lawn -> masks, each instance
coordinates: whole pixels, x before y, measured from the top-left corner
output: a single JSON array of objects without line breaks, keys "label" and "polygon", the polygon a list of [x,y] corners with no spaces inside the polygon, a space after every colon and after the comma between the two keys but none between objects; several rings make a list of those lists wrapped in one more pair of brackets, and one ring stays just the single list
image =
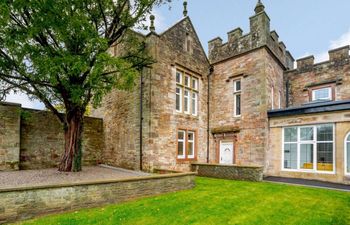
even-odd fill
[{"label": "lawn", "polygon": [[44,217],[34,220],[22,222],[22,224],[133,224],[162,224],[166,225],[173,224],[268,224],[334,224],[338,225],[345,224],[350,224],[350,193],[284,185],[265,183],[255,183],[203,178],[196,178],[197,187],[191,190],[138,200],[118,205],[112,205],[100,208],[83,210],[75,212]]}]

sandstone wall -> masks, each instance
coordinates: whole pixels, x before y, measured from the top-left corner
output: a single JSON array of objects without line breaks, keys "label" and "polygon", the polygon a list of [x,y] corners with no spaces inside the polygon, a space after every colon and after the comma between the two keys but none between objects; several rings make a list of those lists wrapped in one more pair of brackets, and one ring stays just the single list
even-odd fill
[{"label": "sandstone wall", "polygon": [[57,185],[42,187],[14,188],[8,189],[0,189],[0,224],[22,220],[30,219],[36,216],[51,213],[76,210],[84,208],[95,207],[100,207],[107,204],[114,204],[124,202],[128,200],[171,192],[190,189],[195,186],[194,177],[194,173],[186,174],[162,175],[161,176],[109,181],[103,182],[97,182],[83,183],[72,185]]},{"label": "sandstone wall", "polygon": [[345,46],[345,47],[329,51],[330,60],[322,63],[314,64],[314,57],[312,56],[297,60],[297,69],[285,73],[285,82],[289,82],[289,106],[299,106],[310,101],[309,97],[309,93],[312,88],[323,85],[327,85],[334,86],[335,92],[335,100],[346,100],[350,99],[350,67],[349,46]]},{"label": "sandstone wall", "polygon": [[212,164],[205,164],[196,163],[192,164],[192,171],[197,172],[198,176],[209,177],[237,180],[250,181],[262,181],[263,179],[263,167],[243,166],[232,165]]},{"label": "sandstone wall", "polygon": [[[47,111],[34,110],[30,109],[23,109],[18,105],[5,103],[1,103],[0,106],[1,125],[0,130],[0,170],[37,169],[56,167],[64,150],[64,134],[62,126],[53,114]],[[95,165],[102,162],[101,155],[104,149],[103,134],[103,121],[100,119],[86,117],[83,138],[83,165]]]},{"label": "sandstone wall", "polygon": [[[147,145],[145,148],[145,167],[175,170],[190,171],[190,162],[177,160],[177,128],[188,129],[196,131],[197,139],[196,157],[198,161],[206,162],[207,146],[207,77],[209,73],[209,63],[189,18],[187,17],[159,36],[151,35],[150,40],[153,46],[151,51],[157,62],[150,71],[150,81],[149,88],[147,93],[149,97],[149,113],[145,115],[144,128],[146,136],[144,140]],[[175,102],[176,98],[176,84],[175,75],[176,68],[182,69],[199,78],[199,90],[198,115],[194,116],[176,112]],[[191,41],[191,47],[190,52],[186,51],[186,37],[190,37]]]},{"label": "sandstone wall", "polygon": [[0,102],[0,171],[7,170],[5,171],[12,170],[18,170],[19,168],[20,141],[20,119],[21,109],[20,105],[16,104],[4,103]]},{"label": "sandstone wall", "polygon": [[[219,64],[215,64],[214,73],[211,77],[211,84],[210,89],[211,97],[210,128],[212,133],[222,127],[229,126],[233,126],[235,130],[235,160],[235,164],[254,165],[263,165],[268,134],[267,111],[270,107],[269,92],[267,72],[276,71],[276,77],[271,75],[271,82],[275,82],[275,80],[280,73],[274,66],[267,67],[268,64],[274,64],[269,62],[269,53],[263,48],[250,53]],[[242,90],[241,95],[241,117],[234,117],[234,113],[233,80],[240,78]],[[211,147],[212,151],[218,148],[219,140],[214,138],[211,142]],[[218,150],[216,156],[211,161],[218,163]]]}]

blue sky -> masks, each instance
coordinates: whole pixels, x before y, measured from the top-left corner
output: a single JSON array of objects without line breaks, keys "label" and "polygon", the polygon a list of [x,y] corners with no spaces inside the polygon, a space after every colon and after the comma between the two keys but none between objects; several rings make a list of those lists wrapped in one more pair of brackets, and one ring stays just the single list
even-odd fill
[{"label": "blue sky", "polygon": [[[328,50],[350,44],[350,15],[349,17],[350,4],[350,0],[261,0],[266,7],[265,9],[271,20],[271,30],[276,30],[280,37],[294,57],[296,59],[313,54],[316,58],[317,62],[328,60]],[[254,15],[254,10],[257,0],[188,0],[188,8],[189,14],[204,48],[207,49],[207,42],[215,37],[220,36],[225,42],[227,39],[227,32],[237,27],[241,27],[244,33],[249,32],[249,17]],[[182,0],[172,0],[173,2],[169,5],[163,6],[154,10],[156,18],[156,31],[160,33],[181,19],[183,9]],[[22,103],[23,107],[36,108],[40,109],[44,107],[41,103],[29,101],[27,97],[23,95],[12,95],[8,96],[7,101],[12,102]]]}]

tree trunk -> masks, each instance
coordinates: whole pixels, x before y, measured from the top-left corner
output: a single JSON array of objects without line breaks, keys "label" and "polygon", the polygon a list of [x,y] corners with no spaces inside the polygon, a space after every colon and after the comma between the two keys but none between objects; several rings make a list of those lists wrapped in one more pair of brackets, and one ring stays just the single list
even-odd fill
[{"label": "tree trunk", "polygon": [[58,170],[62,172],[79,172],[82,168],[81,164],[82,158],[82,141],[83,125],[84,119],[83,114],[81,110],[77,110],[69,111],[66,116],[66,123],[64,126],[65,150],[63,155],[62,155]]}]

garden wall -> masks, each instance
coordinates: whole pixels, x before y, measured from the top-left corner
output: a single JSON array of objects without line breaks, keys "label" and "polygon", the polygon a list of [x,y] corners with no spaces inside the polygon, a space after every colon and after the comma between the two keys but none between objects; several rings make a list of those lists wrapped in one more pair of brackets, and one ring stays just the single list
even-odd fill
[{"label": "garden wall", "polygon": [[257,166],[245,166],[231,165],[213,164],[209,164],[193,163],[192,166],[192,171],[197,172],[198,176],[211,177],[217,178],[237,180],[250,181],[262,181],[263,177],[263,167]]},{"label": "garden wall", "polygon": [[[21,169],[39,169],[56,167],[64,150],[64,138],[63,127],[53,114],[47,111],[20,108],[22,106],[18,104],[6,103],[0,102],[0,171],[16,170]],[[83,138],[83,165],[95,165],[101,162],[102,152],[104,148],[103,133],[103,122],[101,119],[86,117]]]},{"label": "garden wall", "polygon": [[97,207],[105,204],[118,203],[133,199],[193,188],[195,185],[194,181],[195,173],[184,173],[182,174],[160,175],[155,176],[98,182],[83,183],[70,185],[58,185],[35,187],[0,189],[0,224],[20,220],[29,219],[39,215],[56,212],[61,212],[90,207]]}]

